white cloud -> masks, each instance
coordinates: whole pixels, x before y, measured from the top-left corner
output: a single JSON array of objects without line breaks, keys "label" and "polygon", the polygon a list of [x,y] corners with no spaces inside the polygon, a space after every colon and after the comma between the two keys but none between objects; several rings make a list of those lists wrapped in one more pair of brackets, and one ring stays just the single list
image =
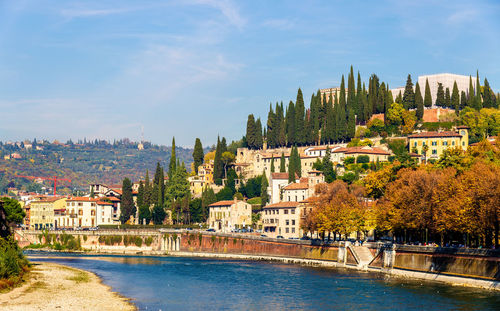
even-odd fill
[{"label": "white cloud", "polygon": [[188,0],[184,3],[199,4],[209,6],[219,10],[227,19],[230,23],[240,29],[241,29],[247,24],[247,20],[240,14],[239,9],[235,6],[233,2],[229,0]]}]

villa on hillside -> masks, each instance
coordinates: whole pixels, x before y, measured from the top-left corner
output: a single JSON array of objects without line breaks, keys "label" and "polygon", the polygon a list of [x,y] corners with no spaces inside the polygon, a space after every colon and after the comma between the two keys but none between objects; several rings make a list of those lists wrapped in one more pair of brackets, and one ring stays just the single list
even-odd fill
[{"label": "villa on hillside", "polygon": [[[439,158],[447,148],[459,147],[466,151],[469,144],[468,127],[466,126],[458,126],[455,131],[431,132],[424,132],[413,134],[408,136],[409,146],[409,151],[417,154],[424,155],[428,159],[439,159]],[[424,147],[427,146],[428,151],[424,154]]]},{"label": "villa on hillside", "polygon": [[234,230],[248,227],[252,225],[252,206],[246,202],[237,200],[220,201],[209,205],[209,213],[208,222],[209,228],[213,229],[217,232],[230,232]]}]

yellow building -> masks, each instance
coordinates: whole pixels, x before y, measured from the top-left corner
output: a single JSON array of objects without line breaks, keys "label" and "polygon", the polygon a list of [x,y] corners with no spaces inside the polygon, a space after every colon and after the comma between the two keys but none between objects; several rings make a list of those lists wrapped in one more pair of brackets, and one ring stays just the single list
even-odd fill
[{"label": "yellow building", "polygon": [[44,198],[37,201],[32,201],[30,204],[30,219],[29,223],[30,229],[40,230],[41,229],[49,229],[54,228],[55,210],[59,210],[64,208],[66,204],[66,198]]},{"label": "yellow building", "polygon": [[220,201],[209,205],[209,213],[208,224],[210,228],[214,229],[218,232],[230,232],[234,230],[252,226],[252,206],[244,201],[240,201],[236,200]]},{"label": "yellow building", "polygon": [[[469,144],[468,127],[464,126],[458,126],[455,131],[435,132],[424,132],[415,134],[408,136],[410,152],[416,152],[418,154],[425,156],[426,159],[439,159],[439,158],[447,148],[461,147],[465,151]],[[427,146],[428,151],[424,154],[424,146]]]},{"label": "yellow building", "polygon": [[280,202],[264,206],[261,213],[263,226],[263,233],[269,237],[276,238],[279,236],[286,238],[300,238],[304,232],[300,229],[301,205],[299,202]]}]

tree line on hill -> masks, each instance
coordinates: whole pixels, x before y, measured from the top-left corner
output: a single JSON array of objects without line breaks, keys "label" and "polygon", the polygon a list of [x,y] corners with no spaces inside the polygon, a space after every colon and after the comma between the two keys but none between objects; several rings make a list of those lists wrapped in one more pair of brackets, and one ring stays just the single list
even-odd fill
[{"label": "tree line on hill", "polygon": [[454,108],[457,114],[462,110],[468,107],[478,110],[482,108],[499,108],[499,95],[495,95],[486,78],[482,87],[479,82],[479,76],[477,72],[477,81],[475,89],[470,76],[469,92],[462,91],[460,95],[455,81],[452,92],[447,87],[445,91],[440,82],[438,86],[437,98],[433,101],[427,80],[423,90],[417,81],[414,90],[411,75],[408,75],[404,93],[399,95],[394,99],[387,83],[381,81],[375,73],[370,76],[367,89],[358,71],[356,85],[352,66],[351,66],[346,89],[344,75],[342,75],[340,89],[323,93],[319,90],[311,96],[309,108],[305,108],[302,90],[298,89],[296,101],[290,101],[287,107],[282,102],[270,106],[267,121],[263,126],[261,120],[252,114],[248,115],[245,139],[245,145],[251,149],[261,149],[265,141],[269,148],[348,142],[355,137],[355,124],[366,124],[374,114],[384,113],[384,124],[389,125],[391,120],[386,118],[390,109],[409,111],[401,123],[409,128],[423,118],[424,107],[431,107],[434,103],[439,107]]}]

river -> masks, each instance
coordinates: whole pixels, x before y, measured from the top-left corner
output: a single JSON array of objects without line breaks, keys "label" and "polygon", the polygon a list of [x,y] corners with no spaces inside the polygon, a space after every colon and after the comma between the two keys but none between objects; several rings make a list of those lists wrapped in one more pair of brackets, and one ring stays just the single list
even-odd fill
[{"label": "river", "polygon": [[130,297],[140,310],[500,310],[500,294],[496,292],[448,285],[431,282],[407,281],[376,273],[366,273],[342,269],[315,268],[276,263],[249,261],[170,257],[99,256],[52,253],[44,254],[28,252],[28,255],[37,255],[31,261],[49,261],[95,272],[105,283],[124,296]]}]

